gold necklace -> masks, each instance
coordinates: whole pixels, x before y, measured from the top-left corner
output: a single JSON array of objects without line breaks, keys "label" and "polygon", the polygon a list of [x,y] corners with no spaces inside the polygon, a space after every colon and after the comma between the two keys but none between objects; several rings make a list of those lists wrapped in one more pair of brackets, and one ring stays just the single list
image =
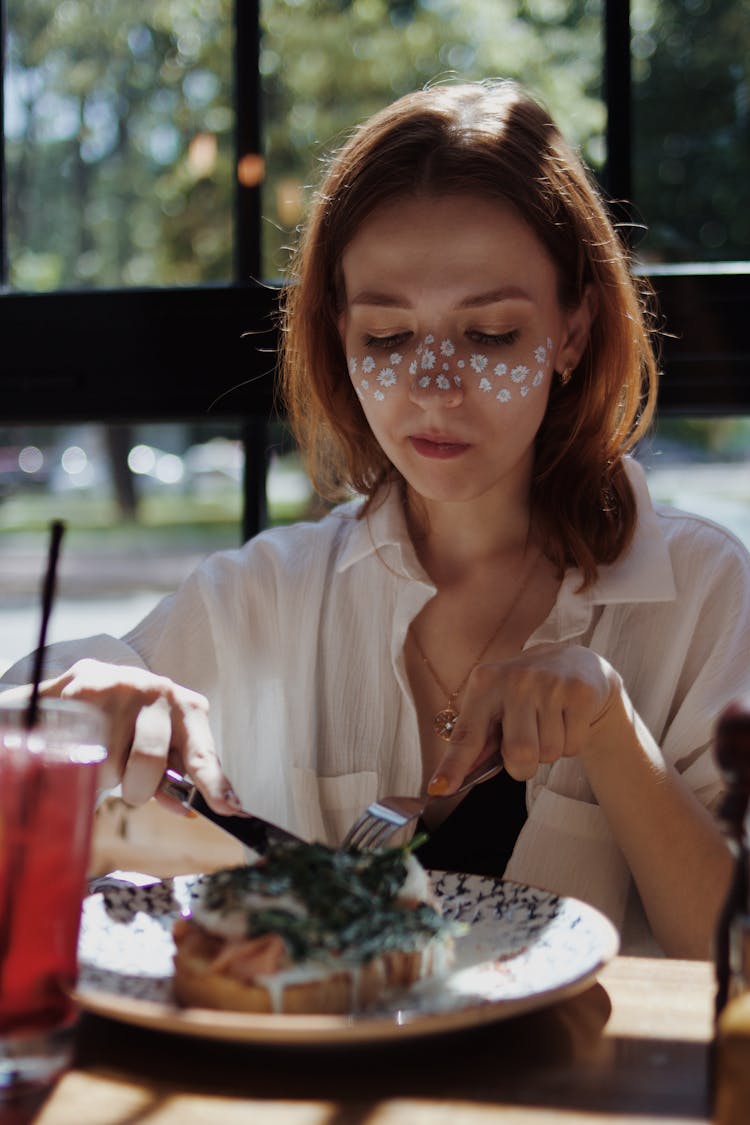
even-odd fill
[{"label": "gold necklace", "polygon": [[532,563],[526,569],[517,591],[507,610],[473,662],[458,687],[452,692],[444,685],[424,651],[412,625],[411,634],[419,655],[441,691],[447,698],[447,705],[433,716],[433,728],[438,737],[447,742],[450,740],[459,718],[459,713],[456,709],[456,704],[472,673],[481,662],[509,619],[527,585],[539,559],[538,553]]}]

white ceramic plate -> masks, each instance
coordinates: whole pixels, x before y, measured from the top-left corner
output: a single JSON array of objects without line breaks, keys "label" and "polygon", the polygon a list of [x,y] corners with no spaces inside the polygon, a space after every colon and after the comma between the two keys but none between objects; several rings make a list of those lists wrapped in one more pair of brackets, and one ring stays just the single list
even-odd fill
[{"label": "white ceramic plate", "polygon": [[395,993],[376,1009],[345,1016],[251,1014],[178,1007],[172,996],[172,922],[185,906],[193,876],[184,876],[143,887],[120,887],[85,899],[79,948],[80,972],[76,999],[85,1010],[137,1025],[184,1034],[247,1042],[299,1045],[346,1044],[425,1035],[475,1026],[539,1008],[583,990],[618,949],[618,936],[612,924],[595,909],[575,899],[559,897],[528,886],[487,877],[435,873],[434,880],[445,913],[469,925],[457,942],[457,963],[449,974]]}]

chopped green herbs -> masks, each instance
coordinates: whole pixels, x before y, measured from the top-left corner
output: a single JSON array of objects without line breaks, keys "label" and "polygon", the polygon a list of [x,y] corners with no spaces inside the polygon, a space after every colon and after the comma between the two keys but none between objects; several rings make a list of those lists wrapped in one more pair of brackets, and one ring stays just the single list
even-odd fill
[{"label": "chopped green herbs", "polygon": [[[209,911],[245,913],[249,938],[273,932],[281,935],[294,961],[332,957],[353,961],[366,961],[388,950],[413,950],[422,947],[428,939],[453,927],[429,904],[409,905],[395,901],[407,875],[406,859],[413,845],[372,852],[338,851],[321,844],[280,843],[273,846],[258,865],[223,870],[201,879],[203,906]],[[283,896],[290,896],[294,901],[286,909]]]}]

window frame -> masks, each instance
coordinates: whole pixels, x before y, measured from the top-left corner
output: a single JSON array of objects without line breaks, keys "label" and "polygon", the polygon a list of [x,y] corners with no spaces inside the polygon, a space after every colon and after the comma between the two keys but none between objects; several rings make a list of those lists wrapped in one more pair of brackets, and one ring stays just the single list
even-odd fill
[{"label": "window frame", "polygon": [[[28,294],[9,291],[6,227],[6,176],[4,146],[0,145],[0,399],[5,423],[87,421],[110,423],[229,419],[240,424],[246,452],[242,538],[251,537],[265,525],[265,484],[271,424],[275,417],[273,362],[278,289],[260,280],[261,188],[236,185],[233,278],[226,284],[195,287],[80,291]],[[731,263],[708,267],[648,267],[647,276],[655,292],[664,327],[659,408],[662,414],[734,414],[750,412],[750,380],[745,308],[750,297],[749,267]],[[631,199],[633,146],[631,105],[630,10],[629,0],[605,0],[603,7],[604,65],[608,160],[604,188],[613,199]],[[262,152],[259,59],[259,0],[234,0],[234,95],[236,115],[236,157]],[[5,0],[0,0],[0,43],[5,43]],[[0,120],[3,108],[3,54],[0,50]],[[627,225],[629,216],[624,208],[614,216]]]}]

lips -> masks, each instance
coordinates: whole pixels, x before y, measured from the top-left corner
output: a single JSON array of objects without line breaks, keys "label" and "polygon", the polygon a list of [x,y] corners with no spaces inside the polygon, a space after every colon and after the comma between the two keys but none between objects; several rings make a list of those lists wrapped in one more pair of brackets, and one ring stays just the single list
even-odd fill
[{"label": "lips", "polygon": [[459,440],[449,435],[437,434],[414,434],[409,437],[410,444],[418,454],[425,457],[437,459],[450,459],[460,456],[470,449],[470,444]]}]

